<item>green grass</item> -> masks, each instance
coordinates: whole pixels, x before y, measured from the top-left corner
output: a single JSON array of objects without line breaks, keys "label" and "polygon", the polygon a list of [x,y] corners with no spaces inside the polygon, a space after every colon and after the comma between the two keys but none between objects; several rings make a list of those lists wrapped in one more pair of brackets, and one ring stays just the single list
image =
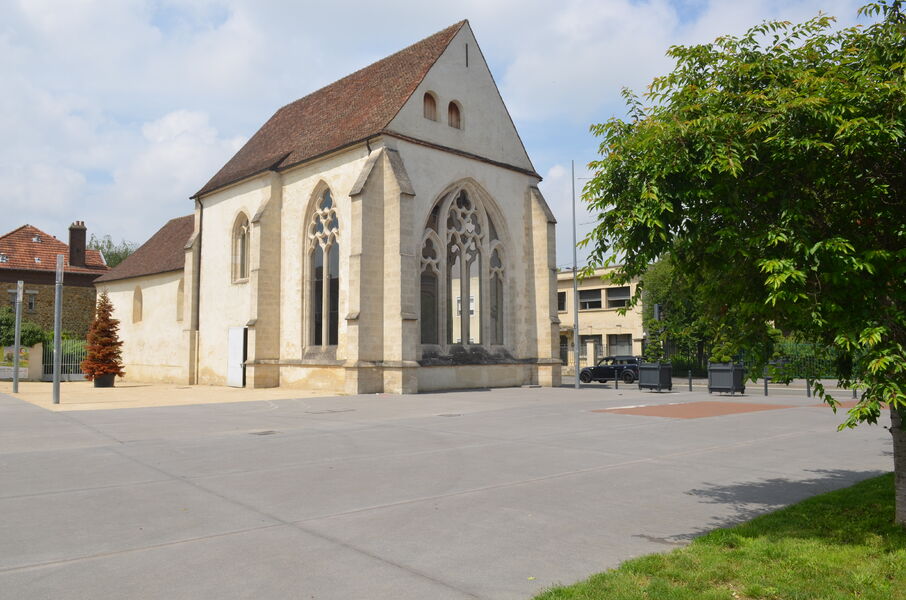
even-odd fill
[{"label": "green grass", "polygon": [[892,524],[894,509],[893,476],[889,474],[862,482],[852,487],[818,496],[735,527],[717,530],[695,540],[688,546],[666,554],[655,554],[628,561],[616,569],[601,573],[572,586],[552,588],[535,600],[748,600],[752,599],[795,600],[877,599],[882,600],[906,600],[906,530]]}]

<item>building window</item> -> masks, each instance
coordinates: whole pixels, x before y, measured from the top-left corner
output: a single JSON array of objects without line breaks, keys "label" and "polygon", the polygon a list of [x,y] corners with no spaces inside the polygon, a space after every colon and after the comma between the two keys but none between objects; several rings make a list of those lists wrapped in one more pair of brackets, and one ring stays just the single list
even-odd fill
[{"label": "building window", "polygon": [[593,290],[579,290],[579,306],[580,310],[598,309],[602,308],[601,293],[601,289],[597,289]]},{"label": "building window", "polygon": [[177,289],[176,296],[176,322],[182,322],[184,317],[184,279],[180,278]]},{"label": "building window", "polygon": [[557,292],[557,308],[558,312],[564,312],[568,309],[566,307],[567,297],[567,292]]},{"label": "building window", "polygon": [[16,309],[16,301],[17,291],[15,290],[8,290],[9,300],[10,306],[13,311],[17,310]]},{"label": "building window", "polygon": [[141,287],[136,286],[133,293],[133,303],[132,322],[135,323],[141,322],[143,317],[143,299]]},{"label": "building window", "polygon": [[497,246],[492,249],[490,263],[489,308],[489,324],[490,344],[495,345],[503,345],[504,293],[504,271],[501,246]]},{"label": "building window", "polygon": [[628,306],[631,296],[629,285],[624,287],[614,288],[610,288],[606,290],[607,304],[607,308],[618,308]]},{"label": "building window", "polygon": [[434,121],[437,121],[437,104],[435,96],[431,92],[427,92],[424,94],[423,105],[423,112],[424,118]]},{"label": "building window", "polygon": [[26,310],[31,313],[37,312],[36,311],[37,292],[27,292],[25,297],[26,305]]},{"label": "building window", "polygon": [[309,240],[310,322],[310,344],[316,346],[333,346],[338,344],[339,316],[339,255],[340,251],[338,239],[339,225],[336,209],[330,190],[326,189],[321,195],[316,208],[309,222],[308,233]]},{"label": "building window", "polygon": [[461,110],[459,106],[455,101],[451,101],[448,106],[448,122],[449,126],[459,129],[463,128],[462,127]]},{"label": "building window", "polygon": [[[506,277],[504,248],[491,219],[481,204],[464,190],[460,189],[444,197],[432,211],[424,235],[420,257],[420,317],[421,343],[429,344],[480,344],[503,345],[505,341],[505,297]],[[463,299],[468,299],[468,311],[463,305]]]},{"label": "building window", "polygon": [[614,356],[621,355],[632,355],[632,334],[611,334],[607,336],[610,355]]},{"label": "building window", "polygon": [[234,225],[232,239],[232,282],[237,283],[247,281],[249,274],[250,242],[250,233],[249,220],[245,214],[240,214],[237,218]]},{"label": "building window", "polygon": [[4,253],[0,253],[0,263],[8,263],[9,261],[9,256]]}]

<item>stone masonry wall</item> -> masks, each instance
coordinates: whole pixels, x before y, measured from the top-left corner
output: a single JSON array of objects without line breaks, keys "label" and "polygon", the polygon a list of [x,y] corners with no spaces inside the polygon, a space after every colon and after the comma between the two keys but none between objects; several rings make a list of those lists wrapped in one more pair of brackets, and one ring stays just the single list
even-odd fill
[{"label": "stone masonry wall", "polygon": [[[96,295],[94,288],[82,287],[68,287],[64,285],[63,292],[62,329],[76,337],[84,338],[93,319],[95,309]],[[33,322],[48,331],[52,331],[54,326],[54,308],[55,294],[54,285],[25,284],[25,298],[23,308],[23,319]],[[4,301],[8,303],[10,296],[9,291],[15,291],[16,285],[12,283],[1,283],[0,287],[5,293]],[[33,311],[28,310],[28,293],[36,291],[35,307]]]}]

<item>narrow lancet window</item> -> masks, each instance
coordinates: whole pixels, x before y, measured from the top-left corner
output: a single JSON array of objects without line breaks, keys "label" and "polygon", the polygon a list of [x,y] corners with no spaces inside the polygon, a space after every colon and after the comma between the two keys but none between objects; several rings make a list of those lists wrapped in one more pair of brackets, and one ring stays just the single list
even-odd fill
[{"label": "narrow lancet window", "polygon": [[333,346],[339,343],[339,303],[340,275],[339,270],[340,247],[338,239],[339,231],[339,221],[330,191],[325,189],[310,221],[308,234],[310,242],[310,344],[316,346]]}]

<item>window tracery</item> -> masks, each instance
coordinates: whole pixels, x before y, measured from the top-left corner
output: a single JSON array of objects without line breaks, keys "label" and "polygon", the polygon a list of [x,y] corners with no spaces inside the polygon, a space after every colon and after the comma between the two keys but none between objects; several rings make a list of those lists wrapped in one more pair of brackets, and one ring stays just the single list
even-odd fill
[{"label": "window tracery", "polygon": [[310,277],[310,344],[316,346],[330,346],[338,344],[339,317],[339,221],[330,190],[326,189],[322,194],[308,225]]},{"label": "window tracery", "polygon": [[491,219],[482,205],[465,190],[460,189],[439,202],[433,209],[427,222],[420,254],[420,312],[422,344],[439,345],[443,344],[500,345],[504,344],[504,293],[505,267],[503,246]]}]

